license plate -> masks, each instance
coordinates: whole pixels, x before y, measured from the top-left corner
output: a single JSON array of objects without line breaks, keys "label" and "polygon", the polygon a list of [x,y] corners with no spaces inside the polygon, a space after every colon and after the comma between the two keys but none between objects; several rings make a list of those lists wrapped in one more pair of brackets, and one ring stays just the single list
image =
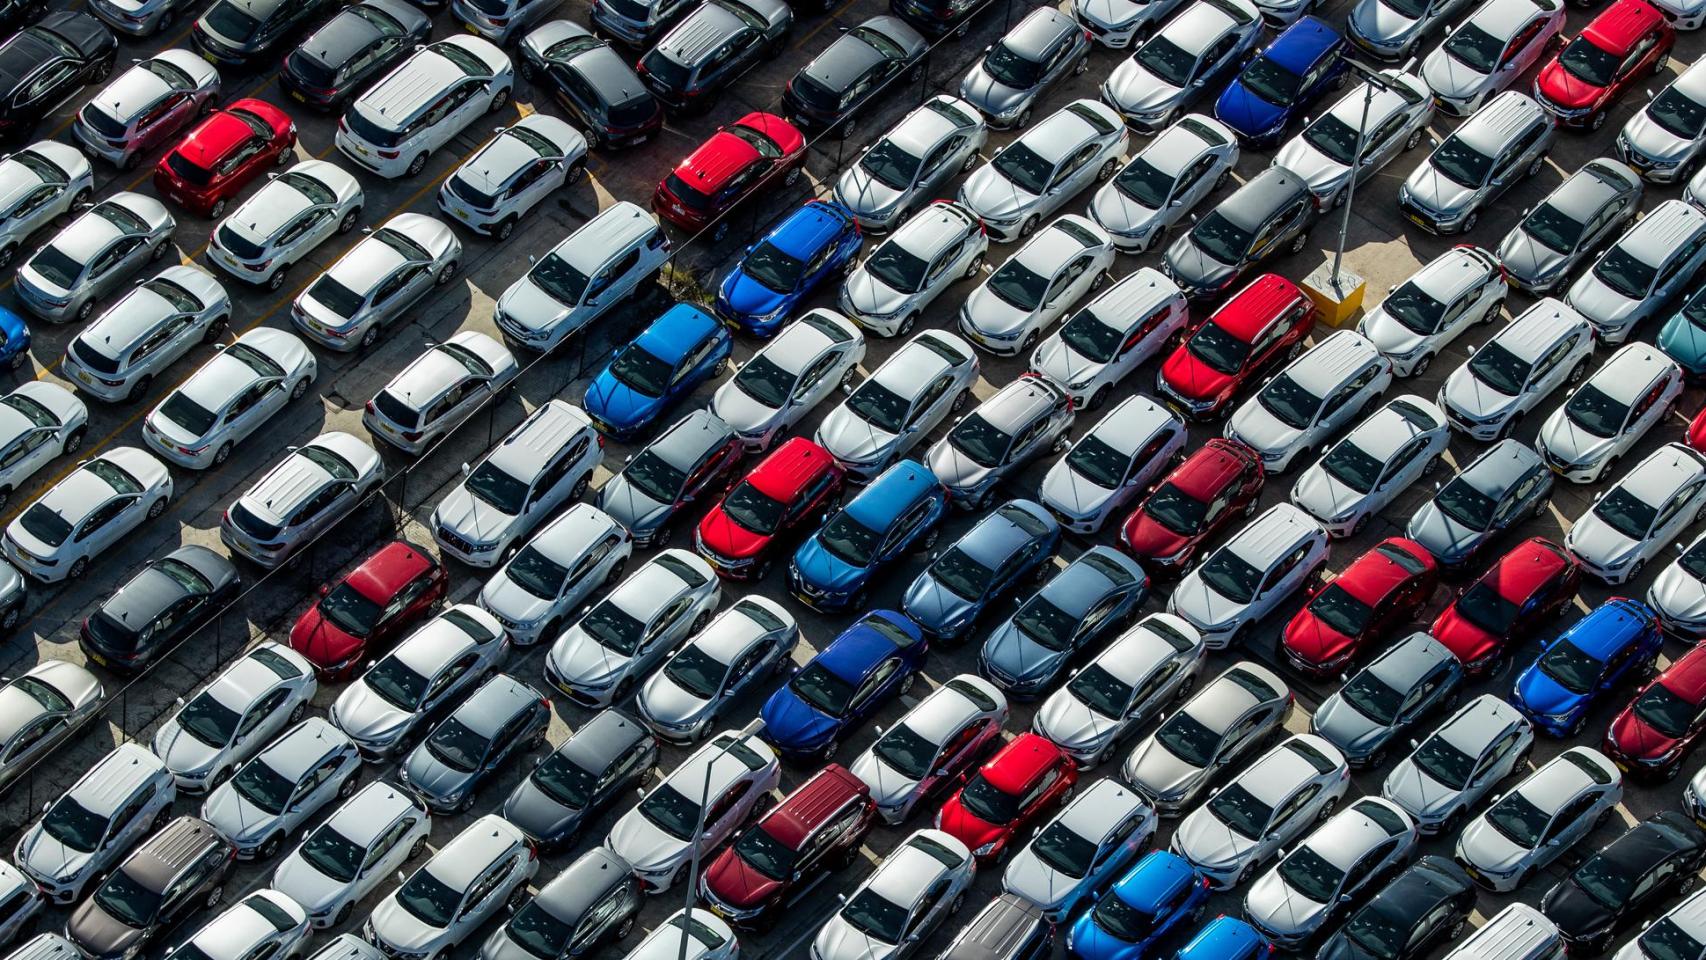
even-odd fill
[{"label": "license plate", "polygon": [[1465,872],[1473,879],[1478,879],[1482,876],[1479,870],[1471,866],[1464,865]]},{"label": "license plate", "polygon": [[478,35],[479,31],[471,24],[465,24],[462,26],[467,33]]},{"label": "license plate", "polygon": [[458,209],[453,211],[455,216],[466,222],[469,218],[468,214],[462,210]]},{"label": "license plate", "polygon": [[1423,218],[1416,214],[1410,213],[1412,214],[1407,214],[1407,218],[1417,225],[1422,227],[1425,229],[1431,229],[1430,226]]},{"label": "license plate", "polygon": [[291,97],[299,102],[306,102],[305,95],[298,91],[293,90],[288,92]]},{"label": "license plate", "polygon": [[220,61],[210,53],[203,51],[201,56],[211,64],[218,66]]},{"label": "license plate", "polygon": [[351,143],[356,152],[364,156],[368,155],[369,151],[364,147],[359,144]]},{"label": "license plate", "polygon": [[90,661],[101,666],[109,666],[109,661],[103,656],[97,653],[91,651],[87,651],[87,656]]},{"label": "license plate", "polygon": [[76,378],[84,384],[92,386],[93,384],[93,378],[86,372],[80,370],[75,373]]}]

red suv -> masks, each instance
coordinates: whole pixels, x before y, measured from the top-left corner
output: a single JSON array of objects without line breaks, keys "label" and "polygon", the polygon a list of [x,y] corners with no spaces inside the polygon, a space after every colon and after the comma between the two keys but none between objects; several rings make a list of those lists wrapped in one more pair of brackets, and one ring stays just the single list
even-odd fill
[{"label": "red suv", "polygon": [[1289,663],[1305,673],[1317,677],[1331,676],[1369,645],[1396,626],[1416,619],[1438,582],[1437,562],[1423,546],[1405,538],[1388,538],[1357,558],[1335,579],[1314,589],[1304,607],[1295,614],[1284,630],[1282,646]]},{"label": "red suv", "polygon": [[333,586],[320,588],[320,599],[297,620],[290,633],[290,646],[313,663],[323,680],[345,680],[356,672],[364,658],[390,646],[442,602],[448,589],[445,569],[426,553],[403,541],[393,541],[375,552]]},{"label": "red suv", "polygon": [[290,117],[266,101],[245,98],[207,116],[158,162],[153,178],[157,193],[197,215],[220,218],[229,202],[263,171],[291,160],[298,133]]},{"label": "red suv", "polygon": [[1295,284],[1275,274],[1264,274],[1251,282],[1194,329],[1162,364],[1157,386],[1164,400],[1188,418],[1202,420],[1222,414],[1244,386],[1257,380],[1268,369],[1302,351],[1304,339],[1315,323],[1318,310]]},{"label": "red suv", "polygon": [[1240,442],[1213,437],[1164,477],[1126,520],[1120,533],[1121,546],[1154,574],[1177,573],[1187,568],[1203,544],[1237,517],[1247,517],[1256,510],[1266,475],[1259,456]]},{"label": "red suv", "polygon": [[1706,731],[1706,646],[1696,646],[1674,662],[1643,688],[1611,722],[1604,740],[1604,751],[1622,767],[1638,776],[1668,780],[1676,775],[1701,734]]},{"label": "red suv", "polygon": [[843,870],[855,862],[859,848],[876,821],[876,808],[867,785],[839,764],[828,765],[787,796],[779,805],[746,829],[710,863],[701,880],[700,893],[716,913],[737,926],[757,930],[769,929],[786,907],[811,888],[827,872]]},{"label": "red suv", "polygon": [[768,574],[787,534],[815,526],[840,493],[846,472],[823,447],[802,437],[795,437],[773,451],[715,505],[697,525],[696,549],[725,579],[760,580]]},{"label": "red suv", "polygon": [[1430,632],[1463,663],[1471,676],[1487,672],[1500,655],[1556,613],[1574,597],[1580,578],[1579,564],[1562,548],[1544,538],[1532,538],[1514,547],[1468,587],[1460,590],[1454,601],[1435,620]]},{"label": "red suv", "polygon": [[936,817],[936,826],[964,843],[983,864],[1004,859],[1017,837],[1039,824],[1070,797],[1078,777],[1077,765],[1057,745],[1037,734],[1027,732],[1010,741],[976,771],[960,790],[948,799]]},{"label": "red suv", "polygon": [[[797,180],[806,142],[800,131],[782,117],[756,111],[719,130],[682,161],[658,184],[651,203],[658,216],[689,232],[698,232],[736,205],[773,174],[775,183],[790,184]],[[727,219],[717,221],[714,237],[720,239],[727,230]]]},{"label": "red suv", "polygon": [[1535,98],[1564,125],[1598,130],[1605,122],[1611,106],[1635,83],[1662,70],[1675,41],[1675,31],[1658,8],[1644,0],[1618,0],[1594,18],[1587,26],[1541,69],[1534,82]]}]

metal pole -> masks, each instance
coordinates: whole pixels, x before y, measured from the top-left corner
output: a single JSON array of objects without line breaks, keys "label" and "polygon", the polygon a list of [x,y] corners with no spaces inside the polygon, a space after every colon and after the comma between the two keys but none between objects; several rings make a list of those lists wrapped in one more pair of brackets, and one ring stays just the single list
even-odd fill
[{"label": "metal pole", "polygon": [[1340,270],[1343,254],[1347,240],[1355,189],[1359,176],[1366,134],[1366,129],[1374,88],[1373,81],[1364,81],[1365,93],[1357,133],[1357,137],[1347,184],[1345,188],[1345,200],[1338,239],[1334,254],[1331,280],[1335,296],[1338,296]]},{"label": "metal pole", "polygon": [[[683,928],[680,934],[680,946],[677,960],[686,960],[689,935],[685,923],[691,920],[691,913],[696,895],[701,861],[701,840],[705,825],[706,810],[709,800],[711,774],[716,761],[726,754],[728,747],[719,747],[706,764],[695,827],[692,837],[690,865],[683,897]],[[732,743],[738,743],[761,732],[765,722],[760,718],[750,722],[738,732]]]}]

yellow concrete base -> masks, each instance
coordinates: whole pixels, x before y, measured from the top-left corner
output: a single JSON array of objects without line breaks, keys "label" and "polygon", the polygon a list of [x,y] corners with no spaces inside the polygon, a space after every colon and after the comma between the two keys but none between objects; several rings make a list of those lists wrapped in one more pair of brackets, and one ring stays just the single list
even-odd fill
[{"label": "yellow concrete base", "polygon": [[1331,262],[1322,264],[1299,284],[1321,312],[1321,321],[1335,328],[1346,328],[1353,325],[1361,308],[1366,286],[1365,279],[1342,265],[1335,285]]}]

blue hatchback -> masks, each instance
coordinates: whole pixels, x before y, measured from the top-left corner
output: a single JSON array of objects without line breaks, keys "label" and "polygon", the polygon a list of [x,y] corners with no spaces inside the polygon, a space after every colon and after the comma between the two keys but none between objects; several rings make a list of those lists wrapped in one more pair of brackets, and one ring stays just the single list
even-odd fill
[{"label": "blue hatchback", "polygon": [[1247,64],[1216,101],[1213,115],[1253,145],[1271,145],[1279,140],[1288,125],[1302,116],[1327,89],[1342,87],[1348,69],[1343,55],[1347,46],[1342,36],[1324,21],[1313,16],[1304,16],[1279,35],[1269,46]]},{"label": "blue hatchback", "polygon": [[1648,669],[1661,647],[1663,638],[1655,615],[1645,604],[1629,598],[1614,598],[1597,607],[1544,647],[1534,662],[1521,672],[1514,684],[1512,702],[1542,731],[1555,736],[1572,736],[1580,731],[1594,702],[1621,682]]},{"label": "blue hatchback", "polygon": [[851,265],[862,241],[858,225],[847,210],[834,202],[814,200],[801,207],[748,249],[721,286],[714,306],[718,317],[762,338],[774,335],[800,301],[827,277],[843,271]]},{"label": "blue hatchback", "polygon": [[1166,851],[1154,851],[1146,855],[1071,926],[1067,941],[1068,954],[1087,960],[1136,960],[1171,930],[1180,924],[1194,922],[1204,909],[1208,895],[1208,883],[1183,858]]},{"label": "blue hatchback", "polygon": [[669,408],[722,370],[731,353],[732,341],[728,332],[710,313],[690,304],[677,304],[654,321],[639,336],[620,349],[588,385],[583,407],[600,430],[617,439],[629,439],[655,423]]},{"label": "blue hatchback", "polygon": [[947,492],[927,466],[908,458],[892,465],[843,507],[797,549],[788,571],[789,588],[801,602],[820,610],[862,609],[866,604],[870,584],[886,567],[911,552],[926,552],[933,547],[948,509]]},{"label": "blue hatchback", "polygon": [[1221,914],[1207,923],[1175,954],[1174,960],[1257,960],[1273,955],[1277,949],[1247,922]]},{"label": "blue hatchback", "polygon": [[828,758],[852,730],[892,699],[909,688],[922,665],[927,648],[922,632],[906,616],[890,611],[876,609],[852,624],[770,696],[761,709],[765,739],[784,755],[794,758]]},{"label": "blue hatchback", "polygon": [[21,367],[28,360],[28,349],[31,343],[31,333],[25,320],[17,313],[4,307],[0,307],[0,366],[14,368]]}]

